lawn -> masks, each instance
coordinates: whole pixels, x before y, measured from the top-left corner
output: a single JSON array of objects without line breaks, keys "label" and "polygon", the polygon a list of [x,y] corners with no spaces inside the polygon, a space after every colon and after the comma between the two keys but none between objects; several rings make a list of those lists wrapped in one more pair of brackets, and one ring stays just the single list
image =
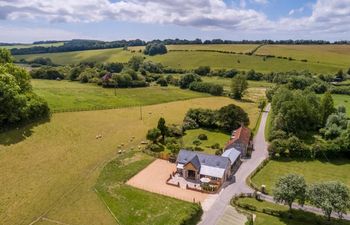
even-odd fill
[{"label": "lawn", "polygon": [[311,62],[316,63],[320,65],[337,65],[341,69],[346,69],[346,72],[349,67],[350,57],[350,45],[264,45],[263,47],[259,48],[256,54],[267,55],[273,55],[277,56],[290,57],[300,60],[305,59]]},{"label": "lawn", "polygon": [[[252,56],[240,54],[231,54],[215,52],[187,51],[171,51],[164,55],[151,56],[146,56],[146,60],[163,63],[162,64],[173,68],[186,69],[193,69],[202,66],[209,66],[213,69],[229,69],[248,70],[253,69],[260,72],[281,72],[295,70],[308,70],[317,73],[335,73],[340,69],[344,69],[342,65],[335,63],[319,63],[311,61],[310,62],[292,61],[275,58],[269,58],[265,59],[259,56]],[[113,49],[92,50],[57,53],[26,55],[19,55],[15,56],[17,60],[21,59],[32,60],[38,57],[50,57],[54,63],[63,65],[81,62],[85,61],[90,62],[94,61],[103,63],[104,62],[126,62],[134,55],[141,55],[138,51],[134,52],[130,51],[125,51],[120,48]],[[253,46],[247,45],[248,46],[243,45],[239,47],[233,45],[207,46],[198,45],[199,48],[214,49],[219,48],[235,51],[234,48],[238,51],[250,51]],[[196,49],[197,46],[191,46],[192,49]],[[182,46],[174,46],[174,48],[179,48]]]},{"label": "lawn", "polygon": [[279,161],[272,160],[260,171],[252,178],[252,182],[259,187],[264,184],[265,185],[270,195],[275,184],[279,177],[292,173],[303,175],[305,178],[307,183],[310,184],[319,182],[324,181],[340,181],[344,183],[350,187],[350,160],[342,159],[338,159],[340,160],[322,161],[317,160],[311,161],[283,160]]},{"label": "lawn", "polygon": [[350,118],[350,96],[348,95],[338,95],[334,94],[332,95],[335,105],[337,106],[341,105],[345,106],[347,111],[347,114]]},{"label": "lawn", "polygon": [[106,89],[93,84],[82,84],[78,82],[41,80],[32,80],[32,83],[35,93],[47,100],[52,111],[69,110],[78,111],[79,109],[84,110],[92,110],[100,108],[112,108],[134,106],[148,105],[174,101],[205,97],[209,97],[210,95],[202,93],[186,90],[171,86],[167,87],[152,86],[152,87],[129,89]]},{"label": "lawn", "polygon": [[[0,178],[0,224],[29,224],[39,216],[45,213],[45,217],[67,224],[112,225],[115,221],[95,192],[94,187],[101,171],[106,163],[119,156],[118,151],[118,145],[124,144],[123,150],[129,152],[131,148],[136,149],[140,142],[145,139],[145,135],[148,129],[155,127],[160,117],[164,117],[167,123],[180,124],[189,108],[207,108],[216,109],[235,102],[229,98],[219,97],[205,98],[151,105],[142,107],[144,119],[140,120],[140,108],[127,108],[119,109],[81,112],[59,113],[53,114],[50,121],[30,125],[0,134],[0,170],[2,174]],[[242,103],[247,110],[251,107],[251,103]],[[94,138],[99,134],[103,135],[101,139]],[[250,112],[254,114],[255,106]],[[130,141],[132,136],[136,136],[134,140]],[[136,161],[138,157],[130,159]]]},{"label": "lawn", "polygon": [[[256,225],[315,225],[322,224],[322,222],[326,222],[325,218],[321,216],[297,210],[293,210],[292,212],[293,219],[287,218],[282,218],[269,215],[261,212],[264,209],[271,209],[281,211],[288,211],[288,207],[264,201],[258,201],[253,198],[240,198],[236,203],[244,204],[248,204],[256,207],[258,211],[252,211],[252,213],[256,215],[256,219],[254,223]],[[350,222],[346,221],[341,221],[332,219],[332,224],[337,225],[335,224],[342,225],[349,225]]]},{"label": "lawn", "polygon": [[97,182],[96,187],[100,196],[106,203],[117,219],[120,224],[142,224],[146,225],[151,224],[158,225],[169,224],[180,224],[181,221],[189,216],[192,212],[196,212],[199,208],[198,205],[168,197],[148,192],[126,185],[125,182],[152,162],[153,158],[144,154],[131,152],[108,163],[103,170]]},{"label": "lawn", "polygon": [[198,134],[203,134],[207,135],[208,139],[209,140],[201,140],[200,139],[201,143],[199,147],[203,148],[204,152],[207,153],[211,154],[215,154],[216,150],[217,149],[212,149],[211,146],[217,143],[220,145],[220,149],[222,149],[227,142],[229,141],[230,137],[230,135],[221,132],[210,130],[200,129],[196,129],[194,130],[187,130],[184,137],[182,139],[184,148],[185,147],[196,147],[193,143],[194,140],[198,139]]}]

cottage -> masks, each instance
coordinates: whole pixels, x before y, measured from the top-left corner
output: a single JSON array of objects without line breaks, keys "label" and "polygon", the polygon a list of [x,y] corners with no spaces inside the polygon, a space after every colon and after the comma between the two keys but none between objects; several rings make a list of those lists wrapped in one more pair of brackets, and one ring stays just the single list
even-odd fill
[{"label": "cottage", "polygon": [[209,178],[210,182],[220,185],[230,178],[230,177],[234,172],[236,168],[240,165],[240,157],[241,153],[233,148],[229,150],[225,151],[223,155],[221,156],[212,155],[199,152],[189,151],[185,150],[181,150],[179,153],[176,161],[177,165],[177,171],[183,178],[198,181],[202,178]]},{"label": "cottage", "polygon": [[230,139],[226,145],[224,149],[226,150],[234,148],[240,152],[242,157],[247,157],[249,148],[253,148],[251,138],[251,133],[249,129],[242,125],[241,127],[233,131]]}]

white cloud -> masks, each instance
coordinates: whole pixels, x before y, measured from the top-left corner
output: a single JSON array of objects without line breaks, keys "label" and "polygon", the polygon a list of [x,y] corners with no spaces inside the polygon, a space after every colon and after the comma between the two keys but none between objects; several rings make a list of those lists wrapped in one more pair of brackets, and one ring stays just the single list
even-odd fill
[{"label": "white cloud", "polygon": [[[90,22],[96,22],[106,20],[112,20],[156,24],[173,24],[181,26],[190,26],[205,29],[223,29],[233,31],[260,31],[267,32],[271,31],[276,32],[297,31],[310,32],[348,32],[350,24],[350,0],[319,0],[312,6],[312,15],[307,17],[297,18],[286,17],[276,21],[269,20],[266,15],[261,12],[247,8],[246,0],[240,0],[240,7],[228,6],[223,0],[122,0],[113,3],[107,0],[88,0],[78,1],[56,0],[16,0],[6,1],[0,0],[0,19],[15,20],[47,20],[51,22],[65,22],[69,23]],[[298,12],[302,12],[303,8],[290,10],[289,15],[292,15]],[[249,0],[262,4],[268,3],[268,0]]]}]

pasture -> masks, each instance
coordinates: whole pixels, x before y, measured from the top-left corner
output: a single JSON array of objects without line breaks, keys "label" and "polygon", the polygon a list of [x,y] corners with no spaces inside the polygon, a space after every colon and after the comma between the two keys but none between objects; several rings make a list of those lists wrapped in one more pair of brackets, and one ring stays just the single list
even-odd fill
[{"label": "pasture", "polygon": [[[98,177],[104,167],[111,159],[120,157],[118,145],[124,144],[123,149],[128,153],[132,148],[136,149],[140,142],[144,140],[147,130],[155,126],[160,117],[164,117],[167,123],[181,123],[188,108],[210,108],[215,109],[236,102],[228,98],[220,97],[211,97],[146,106],[143,107],[143,120],[140,120],[140,108],[127,108],[112,110],[89,111],[85,112],[57,113],[53,114],[50,121],[36,124],[29,125],[0,134],[0,169],[3,174],[0,178],[1,187],[0,192],[0,224],[28,224],[43,215],[42,219],[36,224],[50,224],[46,219],[54,220],[69,224],[88,224],[92,225],[103,224],[116,224],[114,219],[94,190]],[[259,111],[255,103],[241,102],[241,106],[252,116]],[[127,160],[136,162],[141,155],[136,155]],[[133,213],[128,208],[123,209],[122,214]],[[103,135],[101,139],[94,138],[99,134]],[[151,214],[146,216],[155,217],[160,214]],[[122,193],[128,196],[128,191]],[[131,141],[132,136],[136,137]]]},{"label": "pasture", "polygon": [[73,110],[71,111],[102,109],[148,105],[181,100],[204,97],[209,97],[210,95],[203,93],[180,89],[180,88],[171,86],[165,87],[155,86],[143,88],[126,89],[109,89],[103,88],[94,84],[82,84],[78,82],[64,81],[36,80],[32,80],[32,83],[35,93],[47,100],[51,109],[55,111]]},{"label": "pasture", "polygon": [[260,171],[256,175],[252,177],[252,182],[259,187],[262,185],[266,185],[267,190],[270,194],[274,187],[274,185],[278,179],[280,177],[287,174],[294,173],[304,176],[307,183],[310,184],[317,182],[326,181],[340,181],[344,183],[350,187],[350,174],[347,172],[350,171],[350,160],[342,159],[338,159],[340,160],[322,161],[316,160],[312,161],[284,160],[278,161],[272,160]]},{"label": "pasture", "polygon": [[306,59],[310,62],[315,63],[321,65],[330,65],[337,66],[341,69],[347,70],[350,66],[350,45],[265,45],[258,49],[256,54],[265,55],[272,55],[286,57],[291,57],[295,59],[300,60]]},{"label": "pasture", "polygon": [[[214,52],[192,51],[171,51],[164,55],[150,56],[145,56],[147,60],[161,63],[164,65],[173,68],[192,70],[200,66],[209,66],[213,69],[235,69],[249,71],[247,70],[253,69],[260,72],[282,72],[294,70],[308,70],[315,73],[335,73],[340,69],[344,69],[345,65],[337,63],[326,63],[311,61],[307,62],[295,61],[290,61],[285,59],[271,58],[265,58],[260,56],[239,54],[233,54]],[[17,60],[21,59],[25,59],[28,61],[38,57],[50,57],[54,63],[63,65],[81,62],[98,62],[102,63],[107,62],[126,62],[134,55],[142,55],[137,51],[134,52],[122,50],[121,48],[114,49],[93,50],[70,52],[58,53],[23,55],[19,55],[15,56]],[[202,48],[209,50],[222,49],[222,51],[250,51],[253,46],[237,45],[221,45],[215,46],[211,45],[207,46],[203,45],[190,45],[188,46],[175,46],[171,48],[181,48],[181,47],[195,50],[199,50]]]},{"label": "pasture", "polygon": [[[259,46],[255,44],[218,44],[198,45],[194,44],[192,45],[168,45],[166,46],[169,51],[179,50],[183,51],[184,50],[192,51],[205,50],[213,51],[211,50],[220,51],[224,51],[240,53],[246,53],[250,52]],[[128,47],[129,50],[134,51],[144,50],[145,46],[139,46],[135,47]]]}]

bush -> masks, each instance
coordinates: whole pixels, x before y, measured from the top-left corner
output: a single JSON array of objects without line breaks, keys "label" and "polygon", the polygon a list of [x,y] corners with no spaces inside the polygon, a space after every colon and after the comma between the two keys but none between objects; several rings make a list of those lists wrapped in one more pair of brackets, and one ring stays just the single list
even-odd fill
[{"label": "bush", "polygon": [[222,155],[222,150],[221,149],[217,149],[215,152],[215,155],[219,155],[218,156]]},{"label": "bush", "polygon": [[179,84],[180,88],[185,89],[189,88],[190,84],[193,82],[197,81],[201,81],[201,79],[198,75],[194,74],[186,74],[182,76],[181,77],[179,81]]},{"label": "bush", "polygon": [[221,149],[221,147],[219,143],[216,143],[212,145],[211,148],[214,149]]},{"label": "bush", "polygon": [[207,76],[210,72],[211,70],[209,66],[202,66],[198,67],[198,68],[194,70],[195,73],[201,76]]},{"label": "bush", "polygon": [[199,140],[208,140],[208,138],[206,134],[199,134],[198,137]]},{"label": "bush", "polygon": [[162,145],[153,143],[149,145],[148,148],[150,150],[153,152],[160,152],[164,150],[164,147]]},{"label": "bush", "polygon": [[162,77],[163,78],[159,78],[156,83],[163,87],[169,86],[168,85],[168,83],[166,79]]},{"label": "bush", "polygon": [[189,89],[195,91],[201,92],[208,93],[215,96],[219,96],[222,95],[223,91],[223,87],[224,86],[215,84],[204,82],[193,82],[189,85]]},{"label": "bush", "polygon": [[62,79],[64,79],[64,75],[56,68],[52,67],[41,67],[41,68],[33,70],[30,73],[32,78],[39,79],[43,79],[56,80],[57,78]]},{"label": "bush", "polygon": [[146,45],[144,52],[145,55],[148,55],[153,56],[159,54],[165,54],[167,53],[167,49],[165,45],[162,43],[150,43]]},{"label": "bush", "polygon": [[197,139],[193,141],[193,144],[197,146],[201,145],[203,143],[199,140]]},{"label": "bush", "polygon": [[167,136],[170,137],[176,137],[178,138],[183,136],[183,132],[182,128],[183,130],[182,126],[177,125],[173,124],[169,125],[168,124]]}]

